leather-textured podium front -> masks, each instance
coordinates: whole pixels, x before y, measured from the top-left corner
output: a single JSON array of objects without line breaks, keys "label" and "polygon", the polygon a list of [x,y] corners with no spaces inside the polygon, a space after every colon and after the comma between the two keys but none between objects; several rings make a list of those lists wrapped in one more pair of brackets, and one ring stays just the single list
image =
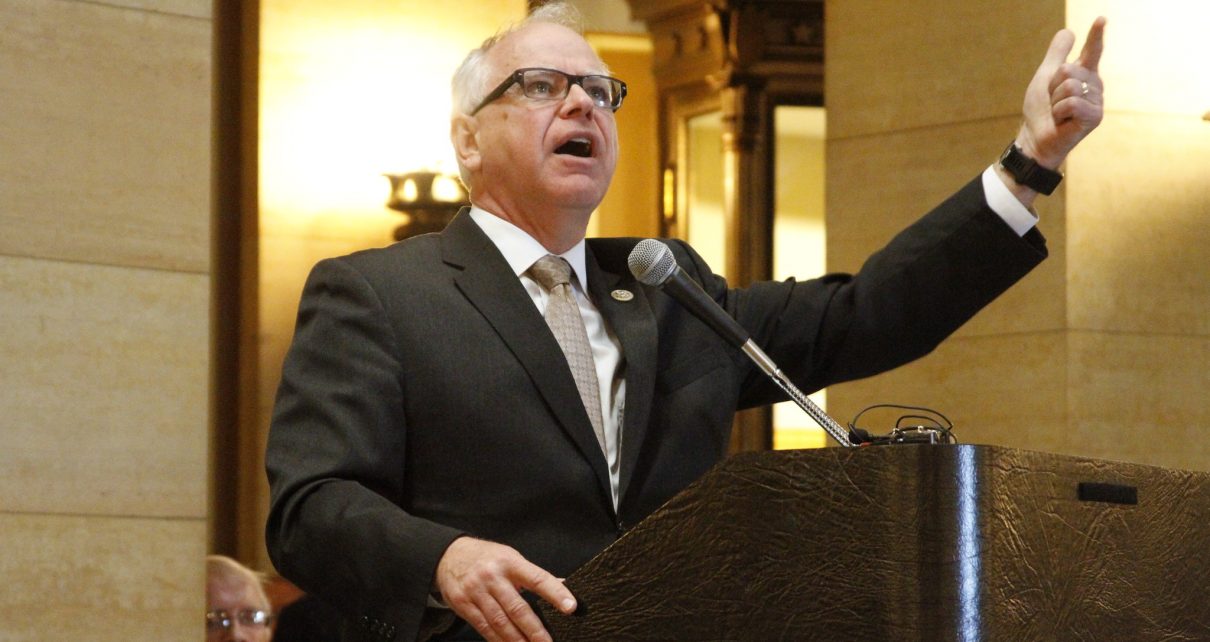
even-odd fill
[{"label": "leather-textured podium front", "polygon": [[582,605],[580,614],[566,617],[545,606],[541,611],[556,641],[625,640],[1210,640],[1210,474],[986,446],[964,445],[903,445],[861,448],[747,453],[731,456],[565,580]]}]

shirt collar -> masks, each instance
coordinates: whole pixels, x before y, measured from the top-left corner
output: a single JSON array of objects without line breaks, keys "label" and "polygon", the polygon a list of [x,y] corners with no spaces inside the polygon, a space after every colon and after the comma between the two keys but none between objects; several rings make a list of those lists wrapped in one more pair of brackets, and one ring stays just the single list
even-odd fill
[{"label": "shirt collar", "polygon": [[[510,222],[476,206],[472,206],[469,213],[471,218],[482,230],[499,250],[509,264],[516,276],[521,276],[540,258],[551,253],[530,235]],[[558,255],[568,261],[582,289],[587,292],[587,281],[585,251],[585,242],[582,238],[578,243],[566,252]]]}]

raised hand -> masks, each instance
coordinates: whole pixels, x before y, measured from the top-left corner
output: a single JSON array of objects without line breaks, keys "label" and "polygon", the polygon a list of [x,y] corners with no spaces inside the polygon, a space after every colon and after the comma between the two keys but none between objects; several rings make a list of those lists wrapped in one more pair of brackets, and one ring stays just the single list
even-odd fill
[{"label": "raised hand", "polygon": [[1106,19],[1099,16],[1092,25],[1081,53],[1074,62],[1066,62],[1075,42],[1075,35],[1065,28],[1056,34],[1044,59],[1027,88],[1023,107],[1024,121],[1016,142],[1023,152],[1044,167],[1056,170],[1071,150],[1101,122],[1103,115],[1103,84],[1097,70],[1103,47],[1103,38]]},{"label": "raised hand", "polygon": [[576,609],[576,600],[559,579],[528,561],[518,552],[509,546],[462,536],[449,546],[437,566],[435,584],[443,599],[450,608],[478,631],[489,642],[549,642],[551,637],[534,611],[520,595],[519,589],[530,590],[563,612],[570,614]]}]

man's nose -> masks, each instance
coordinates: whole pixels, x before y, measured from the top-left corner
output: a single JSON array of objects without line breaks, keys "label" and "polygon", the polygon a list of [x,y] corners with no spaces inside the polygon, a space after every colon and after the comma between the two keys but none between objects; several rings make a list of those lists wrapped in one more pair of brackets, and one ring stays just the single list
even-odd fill
[{"label": "man's nose", "polygon": [[561,112],[567,117],[591,114],[592,110],[597,106],[584,88],[578,84],[573,83],[569,88],[568,95],[564,98]]},{"label": "man's nose", "polygon": [[256,639],[255,631],[237,621],[232,623],[231,628],[226,631],[223,638],[224,642],[251,642]]}]

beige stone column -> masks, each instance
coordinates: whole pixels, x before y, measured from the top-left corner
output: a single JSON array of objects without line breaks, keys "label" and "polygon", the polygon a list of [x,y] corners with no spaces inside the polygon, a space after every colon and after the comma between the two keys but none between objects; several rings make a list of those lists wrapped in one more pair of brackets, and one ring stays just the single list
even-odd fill
[{"label": "beige stone column", "polygon": [[199,640],[203,635],[210,310],[210,104],[212,16],[210,0],[83,1],[6,0],[0,3],[0,323],[0,640]]},{"label": "beige stone column", "polygon": [[[1058,0],[1021,4],[943,0],[908,3],[857,0],[827,5],[827,225],[829,270],[855,271],[870,252],[992,162],[1017,131],[1022,95],[1054,32],[1066,25],[1078,34],[1077,52],[1095,15],[1109,17],[1102,71],[1107,87],[1105,123],[1066,161],[1066,180],[1055,194],[1036,203],[1052,256],[928,357],[889,374],[829,389],[829,411],[843,422],[868,404],[887,402],[929,406],[949,415],[961,440],[1210,471],[1210,447],[1201,437],[1210,427],[1210,256],[1210,124],[1199,116],[1210,107],[1210,84],[1202,67],[1210,51],[1191,25],[1205,25],[1210,13],[1198,3]],[[890,429],[895,417],[883,415],[874,430]]]}]

